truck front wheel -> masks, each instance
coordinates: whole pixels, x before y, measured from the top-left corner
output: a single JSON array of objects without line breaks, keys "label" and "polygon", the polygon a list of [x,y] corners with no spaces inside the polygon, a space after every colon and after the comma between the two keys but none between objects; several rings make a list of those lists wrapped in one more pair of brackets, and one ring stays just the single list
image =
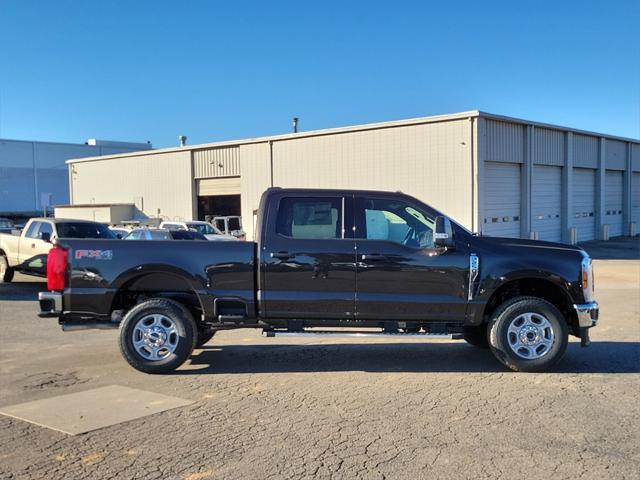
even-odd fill
[{"label": "truck front wheel", "polygon": [[166,373],[174,370],[184,363],[192,352],[195,346],[197,335],[197,328],[191,313],[179,303],[168,299],[156,298],[138,304],[125,315],[121,326],[119,343],[121,352],[127,362],[137,370],[147,373]]},{"label": "truck front wheel", "polygon": [[546,370],[558,362],[565,353],[568,342],[568,329],[566,321],[560,311],[552,304],[540,298],[523,296],[514,298],[506,302],[495,311],[489,324],[489,345],[492,352],[501,363],[515,371],[533,372]]},{"label": "truck front wheel", "polygon": [[14,270],[10,267],[7,259],[5,255],[0,255],[0,283],[10,283],[13,279],[14,274]]}]

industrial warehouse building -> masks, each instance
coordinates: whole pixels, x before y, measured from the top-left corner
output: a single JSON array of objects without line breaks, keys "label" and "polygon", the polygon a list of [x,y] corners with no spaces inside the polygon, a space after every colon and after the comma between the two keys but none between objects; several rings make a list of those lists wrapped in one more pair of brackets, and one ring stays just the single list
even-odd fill
[{"label": "industrial warehouse building", "polygon": [[[159,217],[165,219],[202,219],[207,215],[242,215],[247,238],[252,238],[254,215],[261,193],[269,186],[399,190],[414,196],[442,211],[468,228],[486,235],[531,238],[569,243],[632,234],[640,221],[640,140],[590,132],[474,111],[462,113],[242,140],[181,147],[68,161],[71,204],[78,217],[103,205],[123,204],[132,217]],[[116,221],[107,213],[101,214],[102,221]]]},{"label": "industrial warehouse building", "polygon": [[66,159],[116,154],[150,149],[152,144],[108,141],[91,139],[81,144],[0,139],[0,216],[11,216],[26,217],[41,214],[48,205],[69,203],[68,178]]}]

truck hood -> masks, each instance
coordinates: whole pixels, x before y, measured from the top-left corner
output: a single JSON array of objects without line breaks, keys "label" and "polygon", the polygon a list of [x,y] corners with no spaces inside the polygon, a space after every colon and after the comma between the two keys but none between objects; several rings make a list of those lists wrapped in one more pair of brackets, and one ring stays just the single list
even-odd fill
[{"label": "truck hood", "polygon": [[481,239],[484,244],[489,245],[493,244],[497,246],[516,247],[523,248],[538,249],[545,250],[543,249],[571,251],[584,251],[583,249],[577,246],[573,245],[554,242],[543,241],[513,238],[497,237],[474,237],[480,239]]}]

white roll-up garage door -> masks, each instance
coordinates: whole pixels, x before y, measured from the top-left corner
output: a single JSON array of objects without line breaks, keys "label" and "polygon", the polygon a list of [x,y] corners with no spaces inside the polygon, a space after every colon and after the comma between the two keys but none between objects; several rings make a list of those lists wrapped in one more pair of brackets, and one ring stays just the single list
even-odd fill
[{"label": "white roll-up garage door", "polygon": [[575,168],[573,172],[573,210],[574,216],[572,224],[577,230],[577,240],[581,242],[595,239],[595,170],[580,168]]},{"label": "white roll-up garage door", "polygon": [[520,237],[520,175],[521,169],[519,164],[491,162],[486,162],[484,173],[485,178],[484,187],[484,209],[483,234],[491,236],[510,237]]},{"label": "white roll-up garage door", "polygon": [[640,173],[634,172],[632,178],[632,193],[631,204],[632,206],[631,221],[636,223],[636,232],[640,234]]},{"label": "white roll-up garage door", "polygon": [[534,165],[533,171],[532,188],[532,209],[531,213],[532,225],[532,230],[538,233],[538,239],[543,240],[561,242],[561,196],[562,168],[556,166]]},{"label": "white roll-up garage door", "polygon": [[623,171],[618,171],[606,170],[605,193],[605,214],[604,223],[609,225],[609,237],[623,236]]}]

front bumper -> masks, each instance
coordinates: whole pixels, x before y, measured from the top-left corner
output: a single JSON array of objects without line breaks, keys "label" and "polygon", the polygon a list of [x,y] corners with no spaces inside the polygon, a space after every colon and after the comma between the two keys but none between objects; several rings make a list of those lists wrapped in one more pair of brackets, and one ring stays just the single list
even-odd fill
[{"label": "front bumper", "polygon": [[58,292],[39,292],[38,297],[40,309],[38,316],[41,318],[52,318],[59,317],[62,312],[62,293]]},{"label": "front bumper", "polygon": [[581,328],[590,328],[596,325],[599,317],[599,307],[598,303],[594,301],[589,303],[581,304],[574,304],[574,309],[576,310],[580,329]]}]

